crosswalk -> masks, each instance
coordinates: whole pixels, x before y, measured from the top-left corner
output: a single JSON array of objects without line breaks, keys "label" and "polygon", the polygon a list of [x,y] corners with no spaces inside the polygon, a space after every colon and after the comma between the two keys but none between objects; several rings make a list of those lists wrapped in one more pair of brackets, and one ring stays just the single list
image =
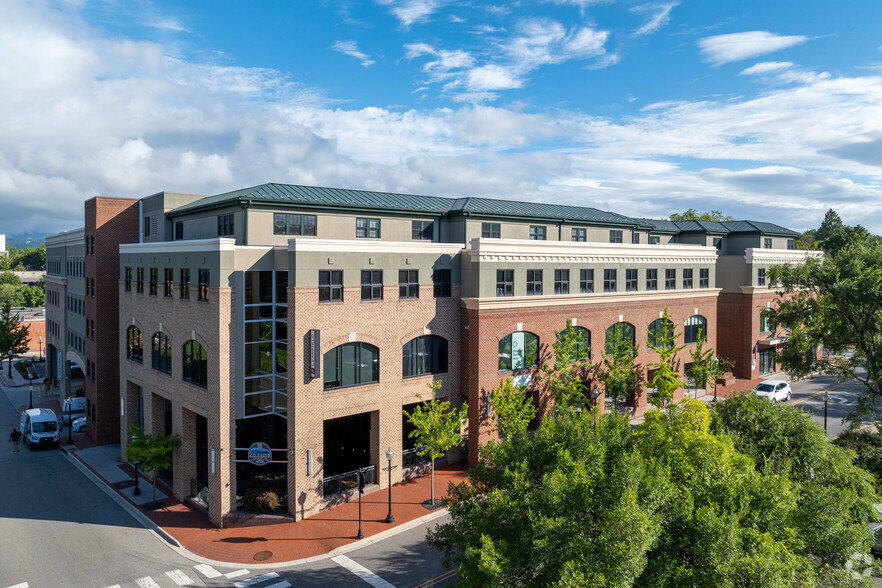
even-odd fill
[{"label": "crosswalk", "polygon": [[[193,565],[193,570],[176,569],[153,575],[137,578],[125,583],[108,586],[105,588],[127,588],[136,586],[140,588],[172,588],[180,586],[232,586],[236,588],[288,588],[292,585],[284,580],[279,580],[279,573],[271,572],[247,578],[252,572],[244,568],[223,572],[208,564]],[[23,582],[6,588],[31,588],[29,582]],[[230,579],[233,583],[226,583]],[[207,585],[204,580],[210,581]]]}]

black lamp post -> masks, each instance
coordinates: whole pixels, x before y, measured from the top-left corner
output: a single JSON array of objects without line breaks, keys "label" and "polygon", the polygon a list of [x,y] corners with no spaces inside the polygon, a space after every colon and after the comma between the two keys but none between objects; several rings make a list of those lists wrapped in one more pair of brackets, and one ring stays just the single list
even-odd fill
[{"label": "black lamp post", "polygon": [[38,356],[38,361],[42,362],[42,336],[38,336],[38,347],[39,351]]},{"label": "black lamp post", "polygon": [[825,391],[823,396],[824,402],[824,429],[826,435],[827,429],[827,424],[828,402],[830,398],[829,393]]},{"label": "black lamp post", "polygon": [[133,493],[136,496],[141,494],[139,486],[139,462],[134,462],[135,476],[135,487]]},{"label": "black lamp post", "polygon": [[69,399],[68,404],[68,410],[69,428],[69,432],[68,445],[72,444],[72,428],[73,424],[72,419],[72,403]]},{"label": "black lamp post", "polygon": [[362,506],[361,497],[363,493],[364,485],[364,480],[362,472],[358,470],[357,478],[358,482],[357,486],[358,486],[359,497],[358,504],[358,530],[356,538],[358,541],[364,538],[362,531]]},{"label": "black lamp post", "polygon": [[32,385],[33,377],[36,375],[32,372],[28,372],[29,392],[29,409],[33,409],[32,394]]},{"label": "black lamp post", "polygon": [[13,352],[11,349],[7,352],[8,354],[8,378],[11,384],[12,374],[11,370],[12,366]]},{"label": "black lamp post", "polygon": [[391,482],[392,460],[394,457],[394,451],[389,447],[385,453],[388,461],[388,514],[385,521],[387,523],[394,523],[394,518],[392,512],[392,486]]}]

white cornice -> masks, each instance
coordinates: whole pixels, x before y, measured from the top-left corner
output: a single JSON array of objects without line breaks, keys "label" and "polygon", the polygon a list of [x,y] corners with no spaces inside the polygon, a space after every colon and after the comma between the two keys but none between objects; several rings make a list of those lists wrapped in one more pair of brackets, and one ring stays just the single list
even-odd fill
[{"label": "white cornice", "polygon": [[717,250],[713,247],[695,245],[594,243],[580,242],[492,239],[473,239],[467,252],[473,261],[502,262],[529,262],[546,261],[584,263],[615,263],[619,262],[640,263],[715,263],[717,258]]},{"label": "white cornice", "polygon": [[805,250],[770,249],[756,248],[750,248],[745,250],[744,258],[748,264],[756,263],[777,264],[788,264],[803,263],[810,257],[821,258],[825,255],[821,251]]},{"label": "white cornice", "polygon": [[347,253],[366,253],[435,254],[447,254],[452,256],[460,253],[463,249],[461,244],[443,243],[408,242],[383,241],[374,239],[344,240],[320,239],[310,238],[306,239],[293,238],[288,240],[288,250],[292,252],[324,252]]},{"label": "white cornice", "polygon": [[709,297],[716,298],[721,291],[718,287],[709,289],[660,291],[650,292],[644,291],[632,292],[565,295],[471,298],[462,298],[462,302],[467,309],[474,310],[490,310],[516,308],[524,308],[603,304],[608,303],[625,303],[649,301],[662,301]]},{"label": "white cornice", "polygon": [[236,248],[235,239],[227,238],[210,238],[212,239],[188,240],[139,243],[120,244],[119,248],[120,254],[130,254],[161,253],[166,254],[175,253],[221,251],[233,252]]},{"label": "white cornice", "polygon": [[55,276],[47,274],[44,278],[44,282],[48,284],[53,284],[62,286],[66,286],[68,281],[66,277]]},{"label": "white cornice", "polygon": [[84,239],[85,235],[83,227],[45,237],[45,246],[48,247],[66,246],[72,244],[85,246]]}]

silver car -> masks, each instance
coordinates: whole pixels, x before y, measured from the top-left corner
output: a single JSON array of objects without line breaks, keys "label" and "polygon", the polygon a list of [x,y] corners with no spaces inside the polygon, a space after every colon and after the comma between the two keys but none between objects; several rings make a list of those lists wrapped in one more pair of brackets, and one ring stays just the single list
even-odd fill
[{"label": "silver car", "polygon": [[756,392],[757,396],[766,397],[773,402],[780,401],[790,401],[792,392],[789,383],[782,380],[767,380],[756,386]]}]

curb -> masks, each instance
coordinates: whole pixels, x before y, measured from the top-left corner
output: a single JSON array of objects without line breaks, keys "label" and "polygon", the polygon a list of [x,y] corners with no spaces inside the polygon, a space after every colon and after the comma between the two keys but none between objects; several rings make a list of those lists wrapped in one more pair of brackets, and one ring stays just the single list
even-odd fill
[{"label": "curb", "polygon": [[260,564],[222,561],[206,558],[190,551],[179,543],[174,537],[154,522],[127,499],[110,486],[108,482],[81,460],[64,445],[59,446],[66,458],[97,486],[100,488],[145,528],[153,532],[180,555],[194,562],[225,566],[247,566],[252,569],[261,570],[268,570],[286,568],[317,562],[360,549],[380,542],[388,538],[410,530],[426,523],[442,517],[448,513],[448,509],[440,508],[431,513],[401,524],[393,528],[337,548],[324,554],[300,559],[268,564]]}]

